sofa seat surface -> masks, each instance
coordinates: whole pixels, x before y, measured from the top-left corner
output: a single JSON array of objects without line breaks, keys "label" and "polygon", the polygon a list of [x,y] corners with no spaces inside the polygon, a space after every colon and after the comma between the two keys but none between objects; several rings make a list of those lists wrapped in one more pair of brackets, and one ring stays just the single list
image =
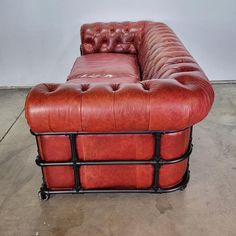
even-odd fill
[{"label": "sofa seat surface", "polygon": [[139,69],[136,56],[134,55],[123,54],[115,53],[96,53],[94,54],[90,54],[82,56],[77,58],[69,75],[67,81],[72,82],[80,83],[103,82],[113,83],[128,82],[139,82]]}]

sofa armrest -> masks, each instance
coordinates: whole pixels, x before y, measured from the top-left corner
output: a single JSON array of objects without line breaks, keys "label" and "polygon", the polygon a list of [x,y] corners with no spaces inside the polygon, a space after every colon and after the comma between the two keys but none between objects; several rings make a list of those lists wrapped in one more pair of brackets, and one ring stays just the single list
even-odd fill
[{"label": "sofa armrest", "polygon": [[203,119],[208,114],[214,98],[213,90],[208,81],[192,75],[192,78],[182,76],[175,79],[165,79],[144,81],[139,83],[107,84],[92,84],[88,85],[82,84],[40,84],[34,87],[27,96],[25,108],[26,119],[32,131],[37,132],[61,132],[92,131],[97,132],[108,131],[163,130],[167,131],[183,129],[189,127]]},{"label": "sofa armrest", "polygon": [[82,54],[97,53],[101,52],[106,53],[110,52],[111,53],[125,53],[136,54],[139,46],[141,42],[144,28],[144,21],[138,22],[127,22],[117,23],[119,22],[102,23],[96,22],[98,23],[86,24],[82,25],[81,30],[81,44]]}]

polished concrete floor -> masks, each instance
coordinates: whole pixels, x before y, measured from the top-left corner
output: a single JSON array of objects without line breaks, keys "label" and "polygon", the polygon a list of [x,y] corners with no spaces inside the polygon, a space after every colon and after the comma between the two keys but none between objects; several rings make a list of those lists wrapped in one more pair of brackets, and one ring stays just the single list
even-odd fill
[{"label": "polished concrete floor", "polygon": [[42,202],[38,199],[37,194],[41,181],[41,173],[34,163],[34,158],[36,154],[36,148],[34,139],[30,134],[22,112],[24,100],[28,90],[0,90],[0,141],[0,236],[10,235],[25,236],[31,235],[60,236],[64,235],[99,236],[134,236],[152,236],[156,235],[169,236],[230,236],[236,235],[236,84],[232,85],[215,85],[216,97],[214,106],[208,117],[194,128],[194,149],[191,159],[191,177],[189,185],[185,191],[159,195],[145,194],[110,194],[76,195],[61,195],[54,196],[48,201]]}]

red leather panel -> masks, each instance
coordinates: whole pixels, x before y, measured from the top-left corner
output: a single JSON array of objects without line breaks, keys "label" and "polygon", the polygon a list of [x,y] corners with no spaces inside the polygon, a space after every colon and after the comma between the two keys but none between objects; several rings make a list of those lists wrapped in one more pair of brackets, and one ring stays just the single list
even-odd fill
[{"label": "red leather panel", "polygon": [[102,160],[149,160],[153,158],[154,148],[154,139],[152,135],[88,135],[82,136],[77,137],[77,151],[81,160],[89,161]]},{"label": "red leather panel", "polygon": [[[155,143],[153,135],[145,134],[140,134],[136,135],[93,135],[77,136],[77,150],[79,157],[79,159],[88,161],[105,160],[149,160],[153,158],[154,154],[154,147]],[[168,160],[174,159],[183,155],[186,151],[188,147],[189,143],[190,129],[186,129],[186,130],[175,133],[171,133],[162,135],[161,142],[161,149],[160,153],[162,158]]]},{"label": "red leather panel", "polygon": [[[85,189],[102,188],[150,188],[153,183],[154,169],[152,165],[119,165],[114,166],[81,166],[80,171],[81,184]],[[181,182],[186,170],[187,166],[187,160],[174,164],[164,165],[160,168],[159,183],[160,187],[164,188],[168,188],[176,185]]]},{"label": "red leather panel", "polygon": [[86,24],[81,27],[81,40],[82,44],[81,46],[83,54],[103,52],[108,52],[125,53],[136,54],[142,39],[142,34],[144,27],[144,22],[125,22],[121,23],[115,22],[109,23],[100,23]]},{"label": "red leather panel", "polygon": [[40,155],[42,160],[44,160],[52,162],[61,161],[67,161],[71,160],[71,151],[69,137],[64,135],[57,136],[53,136],[48,135],[44,136],[39,136],[37,137],[39,146]]},{"label": "red leather panel", "polygon": [[139,81],[139,70],[136,57],[133,55],[129,55],[116,53],[98,53],[96,54],[91,54],[83,56],[77,58],[67,80],[78,83],[102,83],[106,82],[110,83],[131,82],[135,82]]},{"label": "red leather panel", "polygon": [[183,131],[162,135],[161,140],[161,149],[160,154],[163,159],[168,160],[175,159],[178,157],[182,156],[187,150],[189,146],[190,130],[191,129],[186,129]]},{"label": "red leather panel", "polygon": [[44,167],[43,171],[45,180],[48,188],[55,189],[72,189],[74,186],[74,175],[73,168],[68,166],[64,167],[52,166],[48,167]]},{"label": "red leather panel", "polygon": [[161,166],[160,171],[159,180],[159,184],[161,188],[169,188],[174,186],[181,182],[182,179],[186,171],[187,167],[187,158],[186,160],[179,162],[180,163],[165,165]]},{"label": "red leather panel", "polygon": [[80,171],[81,184],[85,189],[100,188],[147,188],[151,187],[153,180],[153,166],[149,165],[125,165],[127,166],[121,165],[114,166],[81,166]]}]

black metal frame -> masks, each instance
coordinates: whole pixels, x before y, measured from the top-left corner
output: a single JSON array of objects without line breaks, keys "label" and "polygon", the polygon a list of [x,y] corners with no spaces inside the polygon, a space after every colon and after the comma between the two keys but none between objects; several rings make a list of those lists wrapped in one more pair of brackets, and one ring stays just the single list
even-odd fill
[{"label": "black metal frame", "polygon": [[[189,157],[192,151],[192,127],[190,127],[190,132],[189,145],[187,151],[181,156],[177,158],[171,160],[167,160],[163,159],[160,155],[160,149],[161,137],[163,134],[179,132],[184,130],[170,131],[148,131],[108,132],[52,132],[38,133],[30,132],[36,137],[36,141],[38,150],[38,154],[35,161],[37,165],[41,167],[42,171],[42,176],[43,182],[39,192],[40,199],[45,200],[49,199],[50,194],[70,194],[93,193],[162,193],[173,192],[179,190],[184,190],[188,184],[190,176],[189,165]],[[101,161],[80,161],[76,149],[76,137],[83,135],[106,135],[108,134],[150,134],[154,135],[155,139],[155,151],[154,156],[152,160],[123,160],[115,161],[111,160]],[[83,189],[80,184],[79,167],[83,165],[147,165],[145,164],[154,165],[153,187],[146,189]],[[40,156],[39,145],[37,137],[45,135],[65,135],[69,137],[71,149],[71,161],[59,162],[49,162],[42,160]],[[72,166],[74,171],[74,188],[70,190],[66,189],[56,190],[49,189],[46,184],[43,171],[43,168],[49,166]],[[173,187],[169,188],[161,188],[159,185],[159,170],[161,165],[165,165],[174,164],[182,161],[188,158],[187,169],[181,182],[177,185]]]}]

